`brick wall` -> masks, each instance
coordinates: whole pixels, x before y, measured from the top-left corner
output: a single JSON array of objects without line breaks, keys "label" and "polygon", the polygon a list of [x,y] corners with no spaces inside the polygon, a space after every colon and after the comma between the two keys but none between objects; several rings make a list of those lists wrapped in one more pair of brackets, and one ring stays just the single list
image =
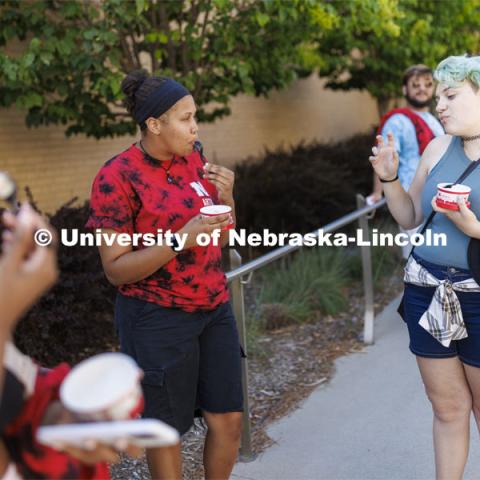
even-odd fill
[{"label": "brick wall", "polygon": [[[354,92],[344,93],[323,90],[323,81],[313,76],[307,79],[297,81],[289,90],[272,93],[268,99],[251,97],[242,95],[232,100],[232,116],[212,124],[200,126],[200,137],[205,147],[206,154],[219,163],[230,166],[247,157],[261,155],[265,148],[294,145],[303,140],[308,141],[317,140],[321,141],[338,140],[370,129],[378,120],[376,104],[367,93]],[[29,130],[25,125],[22,112],[12,109],[0,109],[0,169],[9,171],[18,182],[21,191],[28,184],[42,210],[52,212],[63,203],[77,195],[81,200],[88,198],[92,180],[102,163],[135,141],[134,136],[99,141],[81,136],[66,138],[61,127],[43,127]]]}]

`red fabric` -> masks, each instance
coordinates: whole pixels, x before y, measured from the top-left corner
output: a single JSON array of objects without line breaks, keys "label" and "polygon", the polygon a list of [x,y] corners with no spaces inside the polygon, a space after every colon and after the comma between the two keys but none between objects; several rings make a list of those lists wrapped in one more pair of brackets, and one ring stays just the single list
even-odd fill
[{"label": "red fabric", "polygon": [[396,114],[401,114],[407,116],[415,127],[416,134],[419,146],[419,154],[421,155],[427,146],[434,137],[435,139],[435,135],[430,128],[426,122],[418,115],[410,109],[406,108],[398,108],[390,111],[385,115],[381,118],[380,125],[377,132],[377,135],[381,135],[382,130],[387,120],[392,116]]},{"label": "red fabric", "polygon": [[[203,163],[199,153],[195,152],[184,158],[176,157],[169,171],[174,183],[168,183],[165,162],[159,162],[142,153],[134,144],[131,147],[107,162],[98,173],[93,184],[90,203],[90,214],[86,227],[91,228],[113,229],[119,232],[157,234],[157,230],[176,232],[195,216],[203,206],[218,203],[216,187],[202,177]],[[120,286],[119,291],[123,294],[159,304],[167,307],[180,308],[186,311],[211,310],[228,300],[228,293],[226,279],[221,266],[221,247],[210,244],[206,247],[197,247],[186,249],[149,277],[137,282]],[[199,184],[204,190],[204,194],[198,188]],[[144,248],[140,245],[134,249]]]},{"label": "red fabric", "polygon": [[3,434],[3,438],[12,459],[15,463],[19,473],[26,479],[65,480],[63,479],[102,480],[110,478],[108,467],[104,462],[91,466],[83,464],[77,460],[63,453],[41,444],[36,441],[36,432],[41,423],[48,406],[59,398],[59,387],[71,368],[66,364],[62,364],[52,370],[44,370],[40,369],[33,394],[27,399],[19,416],[7,426]]}]

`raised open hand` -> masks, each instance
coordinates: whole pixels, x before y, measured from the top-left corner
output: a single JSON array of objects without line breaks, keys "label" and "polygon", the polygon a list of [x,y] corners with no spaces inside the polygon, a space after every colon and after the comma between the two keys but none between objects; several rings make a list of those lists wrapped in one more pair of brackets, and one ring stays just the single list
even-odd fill
[{"label": "raised open hand", "polygon": [[387,136],[387,142],[386,145],[381,135],[376,136],[377,145],[372,148],[373,155],[369,157],[369,159],[375,171],[381,180],[387,181],[392,180],[396,177],[399,163],[399,158],[395,148],[395,141],[393,136],[390,132]]}]

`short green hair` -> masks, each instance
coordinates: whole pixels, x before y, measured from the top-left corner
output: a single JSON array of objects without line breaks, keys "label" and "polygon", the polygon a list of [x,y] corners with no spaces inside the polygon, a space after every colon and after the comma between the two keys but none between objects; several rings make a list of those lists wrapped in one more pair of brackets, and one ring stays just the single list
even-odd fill
[{"label": "short green hair", "polygon": [[443,83],[453,88],[468,79],[476,89],[480,87],[480,56],[474,56],[470,57],[466,56],[450,56],[439,63],[434,73],[434,77],[438,82]]}]

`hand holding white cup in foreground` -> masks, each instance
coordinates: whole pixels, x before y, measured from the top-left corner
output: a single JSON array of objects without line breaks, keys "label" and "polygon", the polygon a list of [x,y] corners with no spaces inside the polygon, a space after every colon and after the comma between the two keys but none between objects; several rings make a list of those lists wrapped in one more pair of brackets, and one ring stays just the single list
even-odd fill
[{"label": "hand holding white cup in foreground", "polygon": [[121,353],[104,353],[90,358],[79,363],[67,376],[60,389],[60,399],[63,405],[80,419],[97,421],[108,420],[124,420],[134,418],[140,414],[143,409],[143,396],[140,381],[142,377],[142,372],[133,359]]}]

